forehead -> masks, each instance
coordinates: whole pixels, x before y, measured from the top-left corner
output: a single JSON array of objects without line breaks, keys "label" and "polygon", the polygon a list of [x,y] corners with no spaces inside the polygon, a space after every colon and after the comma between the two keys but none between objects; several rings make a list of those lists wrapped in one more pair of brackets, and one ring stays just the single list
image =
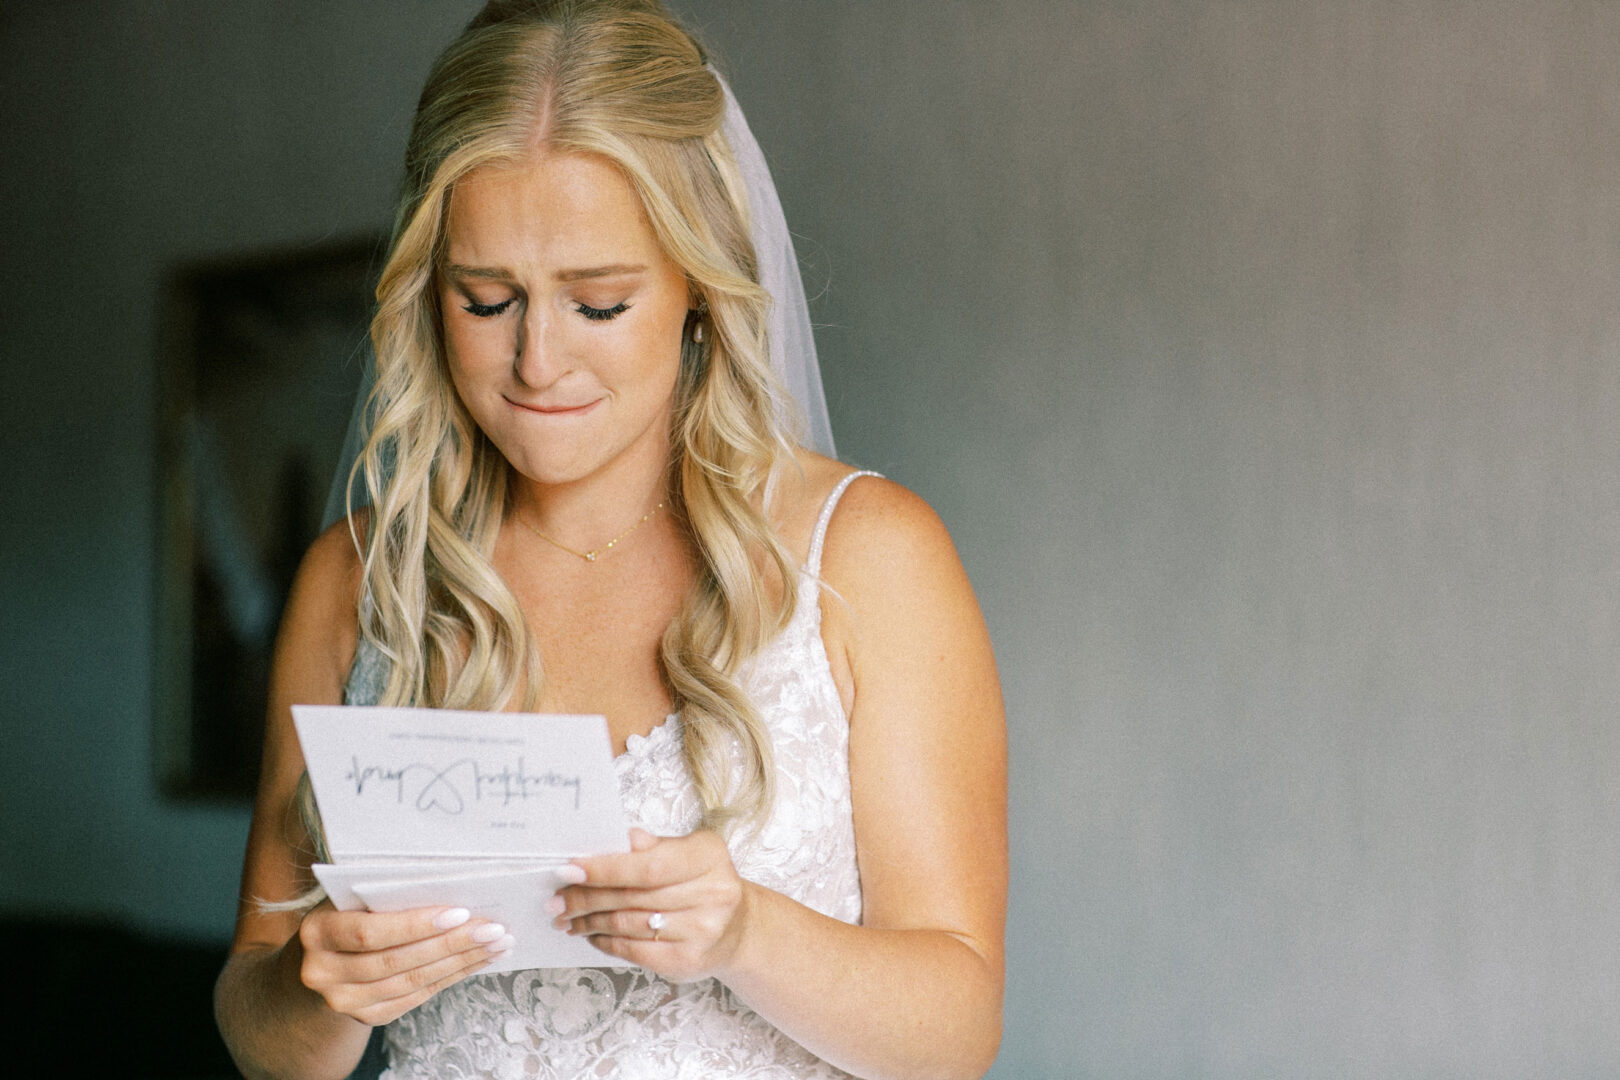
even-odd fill
[{"label": "forehead", "polygon": [[662,260],[662,252],[638,196],[619,169],[601,156],[572,153],[551,153],[517,164],[490,164],[477,168],[457,181],[451,193],[446,221],[446,255],[451,262],[473,265],[529,266],[586,265],[605,262]]}]

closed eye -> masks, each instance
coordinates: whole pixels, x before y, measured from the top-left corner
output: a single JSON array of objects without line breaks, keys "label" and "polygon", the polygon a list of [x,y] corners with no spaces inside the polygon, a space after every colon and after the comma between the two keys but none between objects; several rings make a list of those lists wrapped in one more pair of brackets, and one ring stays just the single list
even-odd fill
[{"label": "closed eye", "polygon": [[482,304],[475,301],[469,301],[463,309],[478,318],[491,318],[499,315],[508,310],[515,301],[515,296],[499,303],[490,305]]},{"label": "closed eye", "polygon": [[609,321],[617,317],[628,309],[628,304],[621,302],[610,308],[595,308],[582,303],[577,304],[576,310],[586,318],[595,321]]}]

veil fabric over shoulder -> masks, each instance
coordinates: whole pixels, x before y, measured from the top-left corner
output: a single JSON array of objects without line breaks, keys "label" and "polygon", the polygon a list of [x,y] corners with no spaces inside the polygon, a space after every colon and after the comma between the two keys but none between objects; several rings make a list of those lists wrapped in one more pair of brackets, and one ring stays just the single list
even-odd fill
[{"label": "veil fabric over shoulder", "polygon": [[[760,282],[773,299],[767,316],[771,363],[788,400],[778,402],[779,415],[786,419],[796,414],[803,420],[803,442],[807,447],[831,458],[836,456],[805,293],[792,240],[769,167],[727,82],[715,71],[726,98],[722,126],[748,193],[751,237],[756,251]],[[323,516],[322,529],[344,517],[351,494],[355,508],[366,504],[367,495],[358,477],[352,491],[346,490],[353,466],[365,444],[366,410],[373,383],[372,363],[368,357]]]}]

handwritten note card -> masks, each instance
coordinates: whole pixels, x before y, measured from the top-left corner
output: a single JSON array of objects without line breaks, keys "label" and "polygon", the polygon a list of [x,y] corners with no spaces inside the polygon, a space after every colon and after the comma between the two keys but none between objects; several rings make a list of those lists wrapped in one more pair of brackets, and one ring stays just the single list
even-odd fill
[{"label": "handwritten note card", "polygon": [[577,856],[628,850],[627,831],[604,717],[335,706],[294,706],[292,712],[333,861],[313,870],[339,908],[389,911],[418,906],[458,905],[506,926],[519,942],[513,952],[486,971],[549,966],[624,966],[580,940],[552,929],[543,904],[561,884],[553,870]]},{"label": "handwritten note card", "polygon": [[376,857],[564,857],[627,849],[626,830],[603,717],[332,706],[294,706],[294,720],[334,861]]}]

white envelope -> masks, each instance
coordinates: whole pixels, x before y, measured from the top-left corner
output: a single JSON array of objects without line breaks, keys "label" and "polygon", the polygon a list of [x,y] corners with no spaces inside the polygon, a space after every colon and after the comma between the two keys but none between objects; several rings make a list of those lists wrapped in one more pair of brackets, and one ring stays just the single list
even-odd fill
[{"label": "white envelope", "polygon": [[[542,873],[548,889],[554,892],[565,884],[555,875],[556,868],[566,864],[566,859],[535,862],[512,860],[474,860],[447,859],[432,861],[395,861],[334,864],[314,864],[311,869],[337,909],[345,911],[365,909],[368,905],[357,890],[363,886],[409,882],[453,882],[463,878],[500,874]],[[456,899],[434,899],[427,905],[467,906]]]},{"label": "white envelope", "polygon": [[453,879],[356,883],[353,888],[371,911],[397,911],[449,903],[468,908],[475,917],[500,923],[515,937],[515,947],[480,973],[551,967],[629,967],[629,963],[595,949],[587,940],[554,928],[544,906],[559,884],[551,869],[481,873]]}]

